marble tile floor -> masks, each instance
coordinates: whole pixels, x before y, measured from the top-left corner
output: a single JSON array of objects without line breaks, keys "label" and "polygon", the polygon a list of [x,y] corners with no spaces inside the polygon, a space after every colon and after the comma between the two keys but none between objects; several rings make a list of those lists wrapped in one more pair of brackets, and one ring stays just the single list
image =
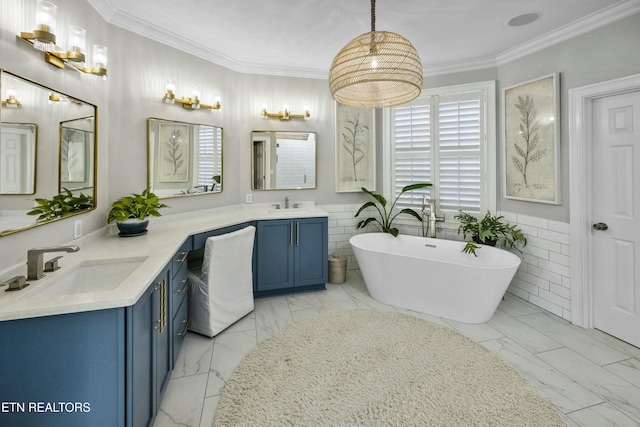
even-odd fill
[{"label": "marble tile floor", "polygon": [[186,338],[155,423],[154,427],[177,426],[210,427],[224,385],[243,356],[269,335],[299,319],[324,312],[361,308],[406,312],[452,328],[496,353],[542,390],[559,410],[569,426],[640,426],[640,349],[623,342],[597,330],[586,330],[576,326],[508,293],[493,318],[485,324],[475,325],[464,324],[381,304],[369,296],[359,272],[350,271],[344,284],[336,285],[328,284],[326,291],[257,299],[254,311],[213,339],[189,332]]}]

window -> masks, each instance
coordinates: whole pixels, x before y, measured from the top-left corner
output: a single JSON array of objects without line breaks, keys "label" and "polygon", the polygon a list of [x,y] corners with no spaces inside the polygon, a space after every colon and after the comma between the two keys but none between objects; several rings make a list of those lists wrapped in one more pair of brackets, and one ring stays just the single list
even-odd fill
[{"label": "window", "polygon": [[222,149],[222,129],[218,127],[208,126],[196,126],[198,146],[196,154],[198,168],[196,169],[197,175],[195,178],[197,185],[212,185],[212,176],[221,175],[222,165],[222,157],[221,153]]},{"label": "window", "polygon": [[388,134],[390,141],[392,186],[390,192],[397,196],[405,185],[420,182],[431,182],[433,186],[423,190],[406,193],[398,200],[398,207],[421,207],[424,197],[436,199],[438,211],[453,212],[460,210],[471,213],[478,213],[495,208],[495,89],[494,81],[471,85],[467,85],[423,91],[422,95],[411,103],[390,109],[389,116],[390,130]]}]

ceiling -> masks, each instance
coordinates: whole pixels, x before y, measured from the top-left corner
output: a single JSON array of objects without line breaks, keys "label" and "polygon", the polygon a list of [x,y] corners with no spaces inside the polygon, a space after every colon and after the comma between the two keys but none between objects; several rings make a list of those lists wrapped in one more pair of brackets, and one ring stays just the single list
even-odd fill
[{"label": "ceiling", "polygon": [[[239,72],[327,79],[330,64],[337,52],[353,38],[371,30],[370,0],[189,0],[178,2],[170,0],[87,0],[108,22]],[[426,75],[491,67],[575,36],[640,11],[640,0],[378,0],[376,4],[376,30],[396,32],[409,39],[418,51]],[[506,24],[513,17],[531,12],[539,14],[539,19],[527,25],[512,27]]]}]

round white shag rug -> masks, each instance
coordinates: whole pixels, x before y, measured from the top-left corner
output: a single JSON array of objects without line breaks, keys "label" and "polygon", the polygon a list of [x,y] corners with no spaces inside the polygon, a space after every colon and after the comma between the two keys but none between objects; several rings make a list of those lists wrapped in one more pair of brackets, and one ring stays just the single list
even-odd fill
[{"label": "round white shag rug", "polygon": [[480,345],[448,328],[406,314],[369,310],[350,310],[323,314],[299,321],[275,333],[260,344],[240,362],[222,394],[213,423],[214,427],[249,426],[368,426],[488,426],[566,426],[552,404],[517,372],[498,357]]}]

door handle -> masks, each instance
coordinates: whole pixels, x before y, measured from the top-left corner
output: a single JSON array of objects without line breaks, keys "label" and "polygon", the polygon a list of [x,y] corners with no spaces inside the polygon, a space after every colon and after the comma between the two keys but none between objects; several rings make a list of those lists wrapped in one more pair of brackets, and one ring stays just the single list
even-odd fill
[{"label": "door handle", "polygon": [[604,231],[608,229],[608,225],[605,223],[596,223],[591,227],[595,230],[600,231]]}]

